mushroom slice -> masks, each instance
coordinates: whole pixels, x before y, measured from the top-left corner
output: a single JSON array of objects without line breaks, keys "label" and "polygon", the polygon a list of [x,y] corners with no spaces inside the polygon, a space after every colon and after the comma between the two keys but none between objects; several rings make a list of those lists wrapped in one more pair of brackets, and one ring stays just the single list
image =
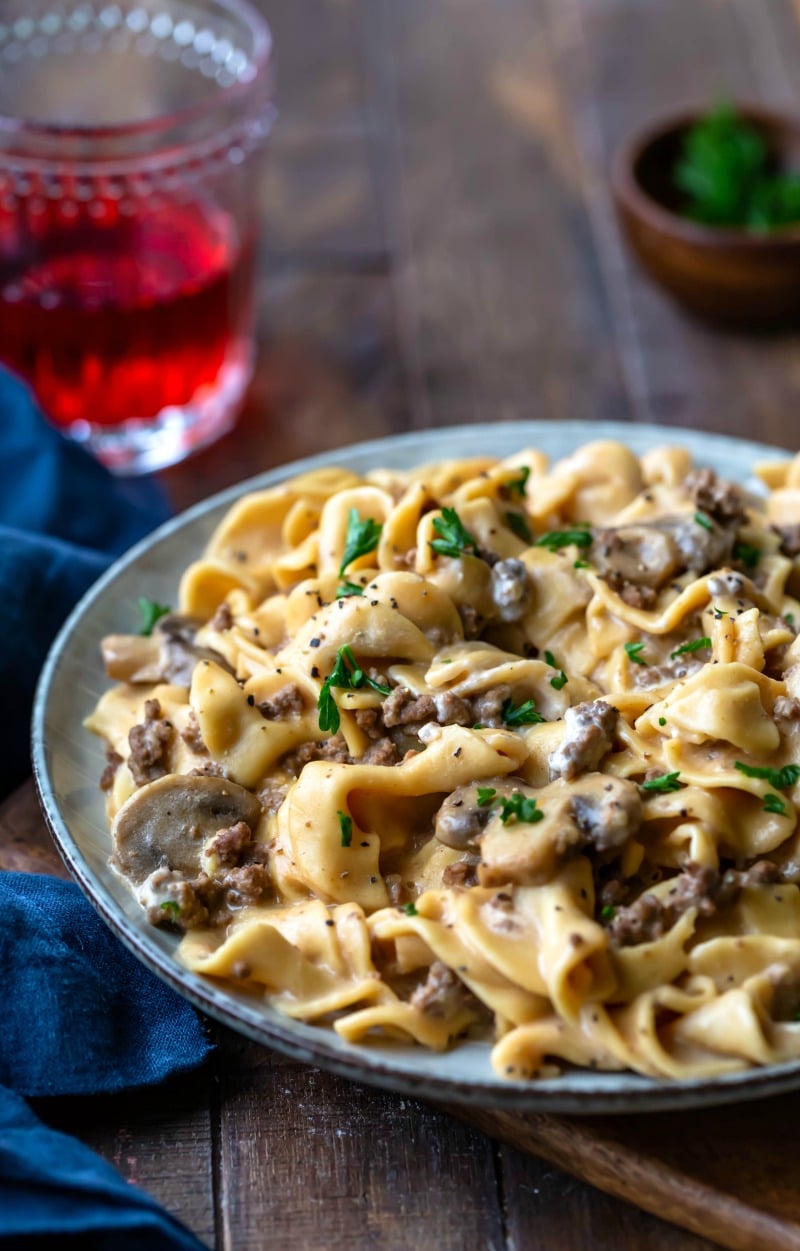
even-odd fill
[{"label": "mushroom slice", "polygon": [[243,821],[254,831],[263,812],[259,800],[244,788],[223,778],[208,776],[169,774],[138,789],[119,810],[112,826],[113,866],[135,886],[140,886],[151,873],[161,867],[191,875],[199,874],[204,843],[220,831]]},{"label": "mushroom slice", "polygon": [[199,660],[212,660],[228,672],[233,672],[226,659],[213,649],[196,644],[196,633],[203,624],[202,619],[172,612],[159,620],[150,636],[128,635],[109,635],[102,640],[102,654],[107,675],[115,680],[133,683],[167,683],[189,687],[194,669]]}]

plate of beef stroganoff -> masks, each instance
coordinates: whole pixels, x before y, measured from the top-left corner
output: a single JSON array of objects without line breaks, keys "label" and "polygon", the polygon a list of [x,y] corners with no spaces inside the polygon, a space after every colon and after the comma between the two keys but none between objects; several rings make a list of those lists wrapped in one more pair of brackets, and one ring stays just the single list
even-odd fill
[{"label": "plate of beef stroganoff", "polygon": [[42,676],[34,717],[34,762],[45,813],[69,867],[105,919],[150,967],[206,1011],[254,1038],[358,1079],[441,1099],[545,1110],[634,1110],[722,1102],[800,1085],[800,861],[795,800],[800,798],[800,462],[764,446],[690,432],[626,425],[511,423],[400,437],[337,451],[267,473],[194,508],[131,550],[85,596],[58,637]]}]

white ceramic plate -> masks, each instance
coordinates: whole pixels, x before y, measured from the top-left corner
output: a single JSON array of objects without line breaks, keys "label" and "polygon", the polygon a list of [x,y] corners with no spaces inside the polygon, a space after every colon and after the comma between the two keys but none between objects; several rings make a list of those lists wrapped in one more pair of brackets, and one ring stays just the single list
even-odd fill
[{"label": "white ceramic plate", "polygon": [[330,1030],[291,1020],[257,1000],[184,970],[174,956],[179,939],[148,925],[138,904],[106,865],[111,846],[98,781],[104,765],[104,744],[83,729],[82,722],[108,684],[100,658],[100,641],[105,634],[130,631],[137,618],[136,600],[140,595],[175,604],[180,573],[199,555],[224,512],[242,494],[325,464],[339,463],[360,473],[376,466],[403,468],[443,458],[490,454],[501,458],[529,445],[560,457],[581,443],[602,437],[623,440],[638,453],[664,443],[688,445],[697,461],[752,487],[752,464],[779,455],[774,448],[712,435],[645,425],[569,423],[507,423],[434,430],[352,446],[272,470],[213,497],[161,527],[122,558],[87,592],[60,632],[44,668],[36,698],[33,723],[34,768],[45,815],[69,869],[104,920],[145,964],[203,1011],[253,1039],[346,1076],[402,1092],[445,1101],[536,1111],[626,1112],[705,1105],[761,1096],[800,1087],[800,1063],[795,1062],[702,1081],[657,1082],[631,1074],[568,1073],[558,1079],[519,1083],[499,1079],[490,1068],[488,1043],[463,1042],[441,1056],[411,1045],[377,1043],[353,1048]]}]

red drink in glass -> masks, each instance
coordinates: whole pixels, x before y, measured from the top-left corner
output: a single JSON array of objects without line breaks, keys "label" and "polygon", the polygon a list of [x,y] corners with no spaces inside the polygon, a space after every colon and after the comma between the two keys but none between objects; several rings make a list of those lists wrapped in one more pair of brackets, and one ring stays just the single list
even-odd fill
[{"label": "red drink in glass", "polygon": [[[29,52],[37,69],[52,51],[56,73],[71,65],[79,82],[98,70],[120,81],[125,70],[134,102],[115,101],[116,116],[127,119],[128,108],[139,109],[158,78],[168,77],[171,96],[185,96],[187,107],[180,112],[139,121],[114,121],[107,126],[51,125],[38,119],[9,123],[0,106],[0,359],[29,380],[46,414],[71,436],[84,441],[111,467],[129,473],[158,467],[215,438],[232,423],[252,370],[253,280],[257,222],[259,156],[270,122],[268,92],[263,74],[269,49],[258,19],[241,0],[205,0],[205,23],[182,16],[182,0],[153,8],[114,5],[96,12],[83,5],[55,28],[49,4],[21,24],[28,44],[18,38],[15,65]],[[0,101],[5,107],[1,58],[9,52],[0,28]],[[247,45],[248,19],[263,39]],[[233,17],[243,23],[237,46]],[[72,54],[56,63],[55,52]]]}]

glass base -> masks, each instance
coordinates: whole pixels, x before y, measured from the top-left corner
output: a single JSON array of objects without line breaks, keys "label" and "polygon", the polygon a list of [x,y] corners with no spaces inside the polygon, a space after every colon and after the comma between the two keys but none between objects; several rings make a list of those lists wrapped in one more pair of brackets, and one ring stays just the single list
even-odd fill
[{"label": "glass base", "polygon": [[113,427],[102,426],[83,421],[76,422],[62,433],[85,447],[114,474],[131,476],[154,472],[177,463],[192,453],[214,442],[232,427],[239,413],[244,395],[253,373],[254,355],[252,344],[243,344],[228,354],[213,386],[204,386],[185,405],[165,407],[152,419],[132,419]]}]

